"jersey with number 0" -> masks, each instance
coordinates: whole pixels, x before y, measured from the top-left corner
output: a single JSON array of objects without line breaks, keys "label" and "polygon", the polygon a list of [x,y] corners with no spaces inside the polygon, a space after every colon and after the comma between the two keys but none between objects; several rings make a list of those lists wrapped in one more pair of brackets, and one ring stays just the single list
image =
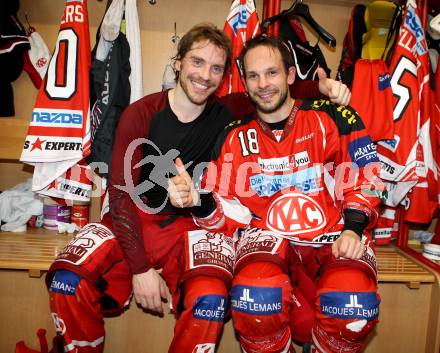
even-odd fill
[{"label": "jersey with number 0", "polygon": [[342,211],[347,208],[358,210],[368,215],[371,225],[376,221],[379,201],[374,191],[379,188],[378,174],[380,167],[375,147],[357,113],[349,107],[334,105],[326,100],[304,103],[296,112],[292,111],[279,142],[268,126],[256,117],[231,126],[217,142],[218,156],[206,171],[203,188],[214,191],[214,198],[217,204],[216,210],[206,218],[195,218],[196,223],[204,228],[217,230],[231,234],[236,227],[250,226],[263,229],[294,241],[311,244],[330,243],[337,239],[343,227]]},{"label": "jersey with number 0", "polygon": [[432,156],[432,151],[429,136],[429,60],[426,42],[423,29],[418,12],[417,6],[414,0],[408,0],[403,19],[389,69],[391,76],[391,85],[394,97],[393,117],[394,121],[394,136],[392,140],[378,142],[377,152],[382,163],[381,178],[396,183],[393,187],[387,202],[390,206],[395,206],[400,203],[410,189],[418,183],[425,181],[431,173],[435,172]]},{"label": "jersey with number 0", "polygon": [[42,85],[38,94],[21,157],[21,161],[35,164],[33,190],[43,189],[90,153],[89,92],[89,74],[91,61],[90,52],[88,17],[86,0],[66,0],[66,3],[54,52]]}]

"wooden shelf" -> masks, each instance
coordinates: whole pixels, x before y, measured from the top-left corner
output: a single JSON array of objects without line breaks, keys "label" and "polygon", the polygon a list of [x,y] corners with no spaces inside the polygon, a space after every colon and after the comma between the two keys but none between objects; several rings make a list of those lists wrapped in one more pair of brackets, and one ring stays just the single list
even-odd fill
[{"label": "wooden shelf", "polygon": [[[72,235],[61,234],[41,228],[30,228],[26,233],[18,233],[0,232],[0,268],[5,269],[11,269],[35,271],[47,271],[54,259],[72,237]],[[393,247],[377,247],[378,276],[379,282],[422,283],[432,283],[436,280],[433,274],[397,249]]]},{"label": "wooden shelf", "polygon": [[415,282],[422,283],[432,283],[436,281],[436,276],[394,247],[377,247],[378,277],[379,282],[398,282],[411,283]]},{"label": "wooden shelf", "polygon": [[31,276],[37,276],[41,275],[41,271],[47,271],[56,256],[65,246],[70,239],[72,239],[72,235],[61,234],[41,228],[29,228],[28,232],[22,233],[0,232],[0,269],[7,269],[26,270],[30,271]]}]

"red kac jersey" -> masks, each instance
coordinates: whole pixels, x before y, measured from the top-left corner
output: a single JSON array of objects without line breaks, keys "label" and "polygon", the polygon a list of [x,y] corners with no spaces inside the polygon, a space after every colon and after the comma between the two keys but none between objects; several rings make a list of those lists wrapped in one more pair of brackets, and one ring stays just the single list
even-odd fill
[{"label": "red kac jersey", "polygon": [[291,240],[309,244],[330,243],[337,239],[343,227],[342,211],[347,208],[361,211],[369,216],[370,227],[376,222],[377,208],[380,202],[376,192],[382,185],[378,176],[380,166],[375,147],[357,113],[350,107],[335,105],[325,100],[303,103],[300,108],[294,106],[279,142],[266,124],[257,118],[241,121],[231,126],[219,140],[217,147],[218,157],[209,167],[205,175],[205,189],[214,191],[217,207],[213,213],[205,218],[195,218],[196,224],[208,229],[213,229],[230,234],[238,227],[250,226],[272,232]]}]

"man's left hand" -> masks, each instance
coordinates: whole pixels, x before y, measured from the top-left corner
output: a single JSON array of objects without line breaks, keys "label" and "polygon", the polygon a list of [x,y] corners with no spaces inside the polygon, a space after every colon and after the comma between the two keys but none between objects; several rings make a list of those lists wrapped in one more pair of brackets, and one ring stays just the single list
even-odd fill
[{"label": "man's left hand", "polygon": [[343,105],[348,105],[350,101],[351,97],[351,93],[349,88],[344,83],[328,78],[326,73],[323,68],[318,68],[317,72],[319,80],[319,90],[321,93],[329,98],[331,102]]},{"label": "man's left hand", "polygon": [[362,255],[365,250],[365,245],[361,241],[359,236],[354,232],[350,230],[344,230],[341,235],[332,245],[332,253],[335,258],[343,257],[349,259],[359,259]]}]

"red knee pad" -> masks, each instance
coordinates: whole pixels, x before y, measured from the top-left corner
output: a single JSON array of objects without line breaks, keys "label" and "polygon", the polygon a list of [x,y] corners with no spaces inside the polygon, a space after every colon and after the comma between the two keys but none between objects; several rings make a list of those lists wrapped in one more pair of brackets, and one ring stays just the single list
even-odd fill
[{"label": "red knee pad", "polygon": [[316,313],[317,325],[324,331],[319,334],[318,330],[313,329],[315,336],[323,337],[323,345],[333,342],[336,348],[345,342],[349,345],[353,344],[353,348],[347,349],[347,352],[357,352],[361,349],[359,345],[370,331],[372,331],[378,320],[380,298],[377,292],[377,287],[375,279],[362,270],[339,267],[335,267],[325,272],[318,283],[318,288],[316,302]]},{"label": "red knee pad", "polygon": [[246,352],[280,352],[290,345],[291,338],[289,325],[292,306],[292,288],[288,275],[284,273],[278,265],[267,262],[252,262],[243,267],[233,280],[233,286],[230,293],[231,298],[234,327],[240,337],[240,342]]},{"label": "red knee pad", "polygon": [[[205,304],[213,308],[222,307],[226,310],[227,308],[227,303],[228,289],[225,284],[218,278],[210,276],[196,276],[185,281],[183,286],[184,290],[184,308],[191,308],[203,307]],[[203,297],[207,298],[207,301],[203,302]]]},{"label": "red knee pad", "polygon": [[209,276],[196,276],[185,281],[183,286],[184,304],[184,308],[176,324],[174,337],[168,353],[195,352],[214,352],[217,343],[220,337],[224,323],[225,315],[227,308],[227,287],[220,279]]},{"label": "red knee pad", "polygon": [[104,323],[101,310],[100,299],[102,296],[93,285],[76,274],[69,271],[61,270],[54,273],[49,289],[50,306],[51,314],[57,334],[62,336],[65,352],[73,351],[83,353],[97,353],[102,352],[104,340]]}]

